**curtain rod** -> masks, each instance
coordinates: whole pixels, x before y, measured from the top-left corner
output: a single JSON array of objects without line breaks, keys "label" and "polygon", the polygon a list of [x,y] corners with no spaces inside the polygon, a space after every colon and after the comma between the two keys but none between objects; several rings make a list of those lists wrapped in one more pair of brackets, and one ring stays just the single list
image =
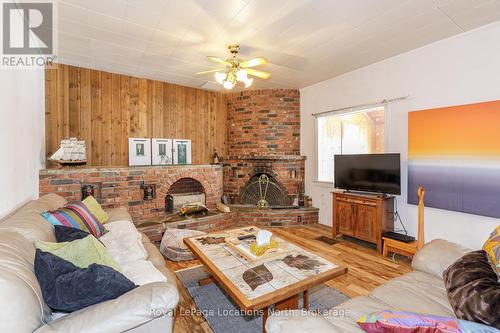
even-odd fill
[{"label": "curtain rod", "polygon": [[372,103],[362,104],[354,106],[346,107],[332,110],[315,113],[312,114],[313,117],[323,116],[325,115],[337,113],[340,111],[348,110],[359,109],[378,106],[378,105],[391,103],[393,102],[397,102],[409,98],[409,94],[408,96],[404,96],[390,99],[385,99],[381,101]]}]

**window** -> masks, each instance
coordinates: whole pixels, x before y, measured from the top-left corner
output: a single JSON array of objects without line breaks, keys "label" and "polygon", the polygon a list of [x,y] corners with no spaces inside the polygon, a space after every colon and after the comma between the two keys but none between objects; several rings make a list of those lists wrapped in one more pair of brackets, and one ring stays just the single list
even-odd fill
[{"label": "window", "polygon": [[352,154],[383,153],[385,150],[385,107],[384,106],[374,108],[358,110],[353,112],[317,117],[318,149],[318,181],[333,182],[334,176],[334,167],[333,163],[335,154]]}]

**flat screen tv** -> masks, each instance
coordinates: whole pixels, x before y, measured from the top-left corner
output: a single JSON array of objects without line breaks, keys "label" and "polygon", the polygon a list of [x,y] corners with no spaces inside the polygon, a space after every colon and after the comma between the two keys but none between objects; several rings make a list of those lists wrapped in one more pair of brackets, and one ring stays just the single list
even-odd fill
[{"label": "flat screen tv", "polygon": [[336,188],[353,191],[362,191],[386,194],[401,195],[400,172],[400,154],[389,153],[385,154],[367,154],[345,155],[334,155],[334,184]]}]

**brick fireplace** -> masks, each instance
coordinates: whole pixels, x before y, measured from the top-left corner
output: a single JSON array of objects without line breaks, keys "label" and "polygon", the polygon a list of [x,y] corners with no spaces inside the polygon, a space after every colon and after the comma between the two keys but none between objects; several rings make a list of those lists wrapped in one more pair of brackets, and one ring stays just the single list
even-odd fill
[{"label": "brick fireplace", "polygon": [[[91,185],[97,198],[106,209],[125,205],[136,223],[153,241],[159,241],[166,227],[187,228],[208,231],[226,229],[237,225],[282,226],[318,223],[318,209],[289,207],[304,190],[304,173],[305,157],[300,156],[300,97],[298,89],[266,89],[253,91],[245,91],[227,95],[227,123],[226,150],[223,156],[223,166],[215,165],[160,166],[140,167],[86,168],[49,169],[40,171],[40,195],[58,193],[70,201],[81,200],[82,185]],[[201,195],[209,209],[213,209],[224,193],[230,198],[231,213],[212,213],[203,217],[172,221],[165,218],[166,197],[170,195],[193,196]],[[268,177],[271,197],[267,197],[272,209],[259,209],[255,203],[259,198],[258,178],[263,175]],[[149,201],[144,195],[147,190],[154,195]]]},{"label": "brick fireplace", "polygon": [[238,204],[245,204],[244,195],[246,187],[256,179],[260,174],[265,174],[274,181],[283,191],[286,195],[287,199],[284,205],[291,205],[301,190],[303,192],[304,176],[304,168],[305,158],[297,155],[282,156],[249,156],[231,157],[224,161],[224,193],[229,196],[231,203]]},{"label": "brick fireplace", "polygon": [[270,89],[266,90],[245,91],[229,95],[228,100],[228,155],[224,161],[224,193],[229,196],[232,203],[239,204],[245,204],[247,200],[249,187],[256,187],[256,181],[259,175],[266,174],[272,182],[272,186],[276,194],[281,193],[287,198],[282,205],[291,205],[298,194],[304,190],[304,171],[305,157],[300,156],[300,95],[298,90],[292,89]]},{"label": "brick fireplace", "polygon": [[[127,207],[135,223],[165,215],[165,199],[168,194],[175,194],[204,193],[207,207],[214,209],[222,194],[222,170],[221,166],[203,165],[191,166],[143,167],[102,168],[80,169],[50,169],[40,171],[40,195],[51,193],[57,193],[70,201],[81,200],[81,185],[93,185],[95,196],[105,208],[110,208],[122,206]],[[154,198],[150,200],[144,200],[144,190],[146,184],[154,187]]]}]

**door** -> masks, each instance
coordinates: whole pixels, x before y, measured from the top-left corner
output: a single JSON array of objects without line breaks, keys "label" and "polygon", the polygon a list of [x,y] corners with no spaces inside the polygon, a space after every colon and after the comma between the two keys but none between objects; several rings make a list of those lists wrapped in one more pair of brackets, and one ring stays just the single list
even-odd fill
[{"label": "door", "polygon": [[349,235],[353,235],[353,206],[352,204],[336,200],[336,214],[337,222],[339,233]]},{"label": "door", "polygon": [[377,242],[376,232],[377,212],[377,207],[363,204],[359,204],[355,206],[355,215],[354,219],[356,220],[355,227],[355,236],[360,239],[371,242]]}]

